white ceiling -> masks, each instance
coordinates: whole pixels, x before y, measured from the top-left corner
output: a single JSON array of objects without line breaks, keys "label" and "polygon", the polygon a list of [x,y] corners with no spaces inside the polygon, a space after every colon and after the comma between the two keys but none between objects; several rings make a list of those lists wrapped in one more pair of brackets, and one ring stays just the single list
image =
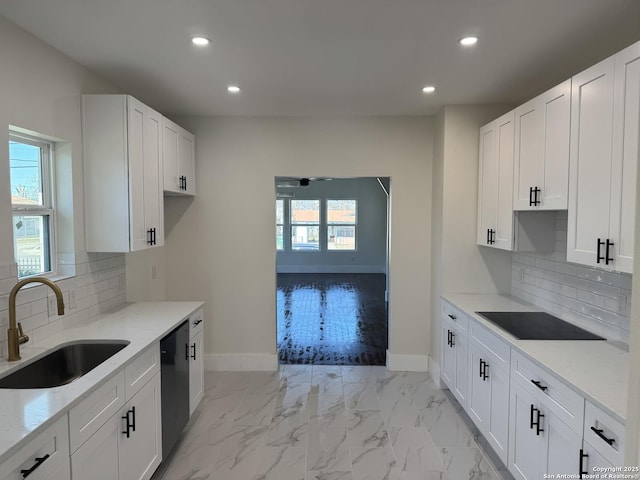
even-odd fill
[{"label": "white ceiling", "polygon": [[[442,105],[474,103],[517,103],[529,98],[599,60],[640,39],[640,0],[1,0],[0,14],[163,113],[194,115],[426,115],[435,113]],[[456,41],[468,33],[481,37],[477,47],[463,49]],[[196,48],[189,42],[192,34],[206,35],[213,41],[208,48]],[[242,92],[234,97],[225,91],[228,84],[240,85]],[[435,94],[423,95],[420,89],[428,83],[437,87]]]}]

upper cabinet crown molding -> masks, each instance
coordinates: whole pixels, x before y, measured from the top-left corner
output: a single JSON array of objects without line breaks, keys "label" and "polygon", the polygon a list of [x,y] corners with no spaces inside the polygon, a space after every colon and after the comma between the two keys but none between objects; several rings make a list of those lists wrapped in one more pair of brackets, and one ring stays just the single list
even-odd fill
[{"label": "upper cabinet crown molding", "polygon": [[162,162],[162,115],[129,95],[82,95],[82,111],[86,250],[90,252],[126,252],[164,245],[164,222],[161,168]]},{"label": "upper cabinet crown molding", "polygon": [[164,189],[165,194],[172,195],[195,195],[195,139],[194,135],[165,117],[163,117],[163,167]]},{"label": "upper cabinet crown molding", "polygon": [[572,84],[571,117],[571,138],[567,259],[572,262],[623,272],[632,273],[639,133],[640,127],[640,41],[573,77]]},{"label": "upper cabinet crown molding", "polygon": [[570,111],[571,81],[570,79],[516,108],[515,113],[514,195],[513,210],[554,210],[567,209],[569,162]]}]

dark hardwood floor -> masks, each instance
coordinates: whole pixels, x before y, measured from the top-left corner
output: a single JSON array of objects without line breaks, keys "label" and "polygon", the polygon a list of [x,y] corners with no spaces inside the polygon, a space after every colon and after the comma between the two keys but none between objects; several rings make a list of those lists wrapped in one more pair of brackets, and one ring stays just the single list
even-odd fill
[{"label": "dark hardwood floor", "polygon": [[385,365],[388,334],[387,307],[384,300],[385,274],[277,274],[277,327],[280,364],[346,365]]}]

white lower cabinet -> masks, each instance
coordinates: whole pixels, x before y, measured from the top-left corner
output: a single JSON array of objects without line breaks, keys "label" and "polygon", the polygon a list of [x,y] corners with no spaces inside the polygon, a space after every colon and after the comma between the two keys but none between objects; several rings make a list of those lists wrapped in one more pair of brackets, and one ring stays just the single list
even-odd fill
[{"label": "white lower cabinet", "polygon": [[468,342],[467,333],[468,318],[449,304],[443,302],[442,327],[442,343],[441,347],[442,351],[441,359],[442,363],[441,376],[444,382],[449,388],[461,405],[466,407],[467,402],[468,380]]},{"label": "white lower cabinet", "polygon": [[189,354],[190,358],[189,369],[189,407],[191,416],[204,396],[204,357],[203,342],[204,334],[203,315],[204,315],[202,308],[190,317],[189,344]]},{"label": "white lower cabinet", "polygon": [[138,390],[132,398],[93,433],[71,456],[72,480],[149,480],[162,460],[161,441],[161,401],[160,374],[158,373]]},{"label": "white lower cabinet", "polygon": [[487,352],[471,335],[469,345],[469,370],[470,376],[468,400],[468,412],[473,421],[490,444],[503,463],[507,464],[508,434],[508,417],[506,413],[509,409],[509,373],[498,367]]},{"label": "white lower cabinet", "polygon": [[574,475],[578,474],[582,440],[581,435],[575,432],[554,415],[550,410],[517,381],[511,381],[511,390],[509,458],[508,468],[515,478],[522,480],[530,480],[543,478],[545,474],[561,474]]},{"label": "white lower cabinet", "polygon": [[0,465],[0,480],[22,480],[27,477],[34,480],[66,480],[70,479],[69,460],[69,443],[68,420],[66,414],[44,431],[39,434],[7,460]]}]

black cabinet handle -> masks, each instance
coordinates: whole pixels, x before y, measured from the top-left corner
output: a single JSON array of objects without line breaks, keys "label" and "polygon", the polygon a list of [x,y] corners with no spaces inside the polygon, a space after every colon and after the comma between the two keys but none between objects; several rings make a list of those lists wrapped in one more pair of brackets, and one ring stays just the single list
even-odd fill
[{"label": "black cabinet handle", "polygon": [[[544,416],[539,409],[535,408],[533,404],[531,404],[530,417],[530,429],[536,428],[536,435],[540,436],[540,433],[544,431],[540,424],[540,419],[544,417]],[[534,422],[534,412],[536,414],[536,418]]]},{"label": "black cabinet handle", "polygon": [[448,317],[455,321],[457,318],[456,316],[452,314],[448,314]]},{"label": "black cabinet handle", "polygon": [[612,264],[614,259],[609,257],[610,253],[610,247],[614,246],[614,244],[612,241],[611,243],[609,239],[606,239],[605,261],[606,266],[607,265],[611,262]]},{"label": "black cabinet handle", "polygon": [[187,190],[187,178],[185,175],[184,180],[184,190]]},{"label": "black cabinet handle", "polygon": [[542,190],[541,191],[538,187],[534,187],[533,190],[533,206],[536,207],[542,203],[539,199],[538,201],[538,195]]},{"label": "black cabinet handle", "polygon": [[451,345],[449,345],[453,348],[455,345],[455,333],[453,332],[451,332]]},{"label": "black cabinet handle", "polygon": [[126,421],[126,430],[121,432],[121,433],[126,435],[127,438],[130,438],[130,434],[131,430],[135,432],[135,407],[132,407],[132,409],[128,410],[124,416],[122,416],[122,419]]},{"label": "black cabinet handle", "polygon": [[192,353],[191,357],[194,360],[196,360],[196,345],[194,342],[191,347],[193,351],[193,355]]},{"label": "black cabinet handle", "polygon": [[545,391],[549,388],[547,386],[541,385],[541,382],[532,379],[531,382],[536,386],[543,391]]},{"label": "black cabinet handle", "polygon": [[480,359],[479,364],[479,376],[482,377],[483,375],[483,363],[484,363],[482,359]]},{"label": "black cabinet handle", "polygon": [[489,229],[487,229],[487,239],[486,243],[489,244],[490,244],[490,238],[491,238],[490,234],[491,230]]},{"label": "black cabinet handle", "polygon": [[196,326],[200,324],[200,322],[201,324],[203,320],[202,319],[198,319],[194,321],[193,325]]},{"label": "black cabinet handle", "polygon": [[487,369],[489,366],[490,365],[486,362],[485,361],[481,362],[483,363],[482,377],[483,381],[486,381],[489,377],[489,375],[487,373]]},{"label": "black cabinet handle", "polygon": [[583,461],[586,457],[587,459],[589,455],[584,453],[584,449],[580,449],[579,456],[579,478],[583,479],[583,475],[587,475],[588,471],[584,470]]},{"label": "black cabinet handle", "polygon": [[606,243],[599,238],[597,240],[597,263],[599,264],[601,260],[603,260],[606,258],[603,256],[601,256],[600,252],[601,246],[604,246],[605,244]]},{"label": "black cabinet handle", "polygon": [[20,470],[21,476],[22,474],[23,479],[26,478],[45,462],[50,456],[49,454],[44,455],[46,456],[40,457],[36,457],[35,459],[35,463],[31,468],[27,469]]},{"label": "black cabinet handle", "polygon": [[147,232],[147,244],[149,245],[153,245],[153,229],[148,229]]},{"label": "black cabinet handle", "polygon": [[591,430],[609,445],[613,445],[614,442],[615,444],[615,439],[610,438],[606,437],[603,433],[604,429],[598,429],[593,426],[590,426]]},{"label": "black cabinet handle", "polygon": [[496,231],[492,229],[491,232],[491,244],[495,244],[495,237]]},{"label": "black cabinet handle", "polygon": [[529,206],[534,206],[535,204],[533,198],[533,187],[530,187],[529,198]]}]

